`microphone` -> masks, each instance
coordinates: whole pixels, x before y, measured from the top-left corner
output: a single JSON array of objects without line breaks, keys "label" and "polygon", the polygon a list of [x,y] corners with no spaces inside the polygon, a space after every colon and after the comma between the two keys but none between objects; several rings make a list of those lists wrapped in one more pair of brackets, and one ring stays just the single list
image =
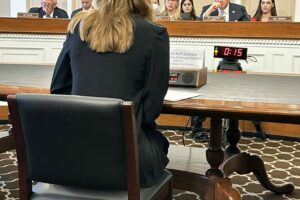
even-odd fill
[{"label": "microphone", "polygon": [[190,13],[181,13],[180,16],[182,20],[191,20],[192,19]]}]

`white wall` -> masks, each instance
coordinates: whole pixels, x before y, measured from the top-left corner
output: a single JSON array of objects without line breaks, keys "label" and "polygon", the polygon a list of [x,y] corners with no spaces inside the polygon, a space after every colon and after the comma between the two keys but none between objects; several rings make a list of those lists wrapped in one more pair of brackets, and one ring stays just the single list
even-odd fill
[{"label": "white wall", "polygon": [[11,9],[9,10],[11,10],[10,15],[12,17],[16,17],[18,12],[26,12],[26,1],[18,0],[10,0],[11,5]]},{"label": "white wall", "polygon": [[4,0],[2,0],[0,4],[0,17],[6,17],[10,16],[10,11],[11,13],[10,9],[11,5],[10,7],[10,1]]},{"label": "white wall", "polygon": [[[205,65],[211,70],[216,69],[219,59],[213,58],[213,54],[214,46],[218,45],[227,46],[248,47],[248,56],[254,56],[257,60],[257,62],[253,62],[249,61],[249,63],[242,62],[243,69],[250,72],[259,72],[300,74],[300,40],[281,40],[259,39],[246,39],[224,38],[188,38],[172,37],[170,40],[172,45],[181,45],[195,47],[200,47],[205,49]],[[23,63],[30,64],[34,63],[39,64],[54,64],[56,61],[65,39],[65,35],[49,35],[27,34],[0,34],[0,63]]]}]

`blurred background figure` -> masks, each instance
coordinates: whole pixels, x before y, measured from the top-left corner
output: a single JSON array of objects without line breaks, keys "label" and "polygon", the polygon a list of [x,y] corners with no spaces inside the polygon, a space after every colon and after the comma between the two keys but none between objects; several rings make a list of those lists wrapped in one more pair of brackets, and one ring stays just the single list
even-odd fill
[{"label": "blurred background figure", "polygon": [[159,0],[152,0],[152,7],[154,11],[154,15],[157,16],[161,14],[161,12],[162,8]]},{"label": "blurred background figure", "polygon": [[164,1],[165,5],[165,8],[162,13],[161,15],[163,16],[167,16],[171,19],[169,20],[176,20],[180,19],[180,13],[179,0],[166,0]]},{"label": "blurred background figure", "polygon": [[180,18],[183,20],[197,20],[199,19],[196,15],[195,13],[194,4],[193,0],[181,0],[180,11]]},{"label": "blurred background figure", "polygon": [[212,4],[204,6],[202,9],[202,11],[200,17],[202,21],[203,19],[204,18],[210,16],[223,16],[225,17],[225,21],[250,21],[250,18],[247,12],[245,7],[241,5],[229,2],[231,1],[229,0],[215,0]]},{"label": "blurred background figure", "polygon": [[258,7],[255,14],[252,18],[251,21],[257,21],[268,22],[270,16],[277,16],[276,6],[275,4],[275,0],[260,0],[258,6]]},{"label": "blurred background figure", "polygon": [[82,7],[73,11],[71,15],[71,18],[79,12],[82,11],[87,11],[91,9],[93,9],[92,4],[92,0],[81,0],[82,6]]},{"label": "blurred background figure", "polygon": [[66,11],[57,7],[57,0],[41,0],[41,7],[36,7],[30,8],[29,13],[37,13],[39,14],[39,18],[68,18],[68,15]]}]

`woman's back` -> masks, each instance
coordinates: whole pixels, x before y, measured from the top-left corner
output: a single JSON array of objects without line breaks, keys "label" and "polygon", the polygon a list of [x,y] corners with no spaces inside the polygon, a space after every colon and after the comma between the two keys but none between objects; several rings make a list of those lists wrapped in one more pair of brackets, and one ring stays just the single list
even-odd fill
[{"label": "woman's back", "polygon": [[[169,40],[167,32],[165,28],[154,24],[142,17],[136,15],[132,15],[133,25],[133,42],[130,48],[124,53],[109,52],[99,53],[91,49],[89,44],[81,40],[79,32],[79,25],[76,26],[73,34],[69,33],[63,49],[58,59],[53,76],[51,87],[51,93],[68,93],[76,95],[108,97],[118,98],[130,101],[134,101],[137,121],[138,140],[140,151],[140,169],[141,185],[144,187],[152,185],[161,174],[168,162],[167,156],[168,142],[161,133],[156,130],[155,119],[159,116],[163,100],[168,88],[169,64]],[[99,40],[106,40],[100,36],[99,36]]]}]

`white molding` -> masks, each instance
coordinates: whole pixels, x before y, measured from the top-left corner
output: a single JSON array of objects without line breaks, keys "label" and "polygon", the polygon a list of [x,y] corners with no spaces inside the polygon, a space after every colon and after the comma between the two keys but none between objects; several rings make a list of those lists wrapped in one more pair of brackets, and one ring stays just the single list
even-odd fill
[{"label": "white molding", "polygon": [[23,34],[11,33],[13,34],[7,33],[0,33],[0,40],[5,40],[9,39],[18,40],[60,40],[64,41],[66,39],[66,35],[65,34],[61,35],[47,34]]},{"label": "white molding", "polygon": [[[220,60],[221,59],[213,58],[213,54],[214,46],[218,45],[223,46],[244,47],[248,47],[248,55],[256,58],[258,62],[254,62],[248,59],[248,63],[244,61],[240,61],[244,70],[251,72],[289,73],[300,73],[300,40],[270,39],[258,39],[236,38],[220,38],[198,37],[171,37],[170,40],[171,45],[183,45],[205,48],[205,65],[211,70],[215,70]],[[42,54],[38,53],[34,61],[40,64],[54,64],[57,58],[65,40],[66,36],[65,34],[36,34],[0,33],[0,47],[1,52],[9,52],[12,56],[5,56],[10,59],[4,59],[0,53],[0,63],[9,62],[13,55],[17,56],[21,55],[15,59],[20,62],[24,59],[23,64],[34,62],[32,60],[33,56],[29,54],[26,58],[26,53],[30,52],[33,53],[33,49],[41,48],[39,52],[43,52]]]},{"label": "white molding", "polygon": [[247,45],[254,45],[263,46],[270,45],[291,46],[299,46],[300,48],[300,40],[293,40],[273,39],[254,39],[242,38],[238,39],[234,38],[210,38],[206,37],[200,38],[195,38],[177,37],[174,37],[170,38],[170,41],[176,43],[192,43],[190,44],[197,43],[213,45],[230,44],[231,44],[235,46],[238,45],[238,46]]},{"label": "white molding", "polygon": [[[171,37],[170,40],[171,45],[184,45],[202,47],[205,49],[205,65],[211,70],[216,70],[216,69],[220,60],[221,59],[213,58],[213,50],[216,45],[223,46],[244,47],[248,48],[248,55],[256,58],[258,62],[254,62],[250,60],[246,61],[240,61],[244,70],[251,72],[258,72],[281,73],[299,73],[300,71],[299,60],[297,56],[300,55],[300,40],[269,39],[259,39],[237,38],[216,38],[200,37],[202,38]],[[294,57],[290,55],[295,55]]]}]

